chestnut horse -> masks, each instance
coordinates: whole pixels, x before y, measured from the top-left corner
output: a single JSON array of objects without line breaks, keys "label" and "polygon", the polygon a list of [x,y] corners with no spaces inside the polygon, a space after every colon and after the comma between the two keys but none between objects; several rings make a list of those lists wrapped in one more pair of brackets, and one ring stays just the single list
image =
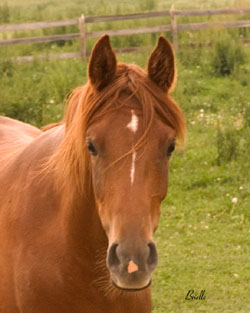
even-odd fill
[{"label": "chestnut horse", "polygon": [[88,69],[88,81],[86,85],[73,91],[69,99],[64,121],[47,127],[43,132],[29,125],[3,117],[0,120],[0,307],[0,313],[151,313],[151,275],[157,264],[157,251],[153,239],[160,215],[160,205],[167,192],[169,160],[177,139],[182,141],[185,134],[185,122],[181,110],[169,94],[174,84],[176,73],[173,48],[164,37],[160,37],[157,46],[149,58],[147,72],[134,65],[118,63],[110,44],[109,37],[105,34],[96,44],[92,52]]}]

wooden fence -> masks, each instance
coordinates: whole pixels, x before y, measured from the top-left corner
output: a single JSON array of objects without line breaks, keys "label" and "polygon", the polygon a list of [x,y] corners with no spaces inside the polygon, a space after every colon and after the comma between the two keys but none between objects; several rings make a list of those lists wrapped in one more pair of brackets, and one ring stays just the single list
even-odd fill
[{"label": "wooden fence", "polygon": [[[198,30],[218,27],[231,28],[241,28],[250,27],[250,20],[215,22],[181,24],[177,24],[177,16],[206,16],[232,14],[250,14],[250,8],[234,9],[199,10],[175,10],[173,6],[169,11],[154,12],[134,14],[111,16],[87,17],[83,15],[79,18],[61,21],[28,23],[27,24],[5,25],[0,25],[0,32],[7,32],[42,29],[46,28],[67,26],[72,25],[78,25],[79,33],[45,36],[20,38],[0,41],[0,46],[29,43],[38,43],[51,42],[60,40],[67,41],[65,40],[79,39],[81,44],[80,52],[63,53],[59,54],[54,54],[47,56],[43,55],[36,57],[40,59],[53,58],[68,58],[81,56],[84,62],[88,53],[86,50],[86,38],[97,38],[104,34],[108,34],[111,36],[116,36],[140,34],[151,33],[171,32],[175,49],[178,50],[178,32],[186,30]],[[93,23],[142,19],[160,17],[170,16],[170,24],[166,25],[161,25],[150,27],[141,27],[128,29],[110,30],[105,30],[90,32],[86,32],[86,23]],[[139,48],[126,48],[124,49],[116,49],[120,52],[136,51]],[[16,58],[20,61],[30,61],[34,58],[31,56],[30,56]]]}]

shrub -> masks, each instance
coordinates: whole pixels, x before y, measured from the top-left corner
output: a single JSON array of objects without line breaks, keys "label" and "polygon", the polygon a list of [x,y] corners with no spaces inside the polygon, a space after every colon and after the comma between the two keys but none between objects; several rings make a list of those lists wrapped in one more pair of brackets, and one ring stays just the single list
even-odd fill
[{"label": "shrub", "polygon": [[215,47],[212,56],[211,63],[212,69],[214,73],[223,76],[230,75],[236,70],[239,65],[244,63],[245,61],[245,55],[242,47],[241,44],[236,41],[231,37],[225,36],[226,37],[221,40],[220,40],[215,43]]}]

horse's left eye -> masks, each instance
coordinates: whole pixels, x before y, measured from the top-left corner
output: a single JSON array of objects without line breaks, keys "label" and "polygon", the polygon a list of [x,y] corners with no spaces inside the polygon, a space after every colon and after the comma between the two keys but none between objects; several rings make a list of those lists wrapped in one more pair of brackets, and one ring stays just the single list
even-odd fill
[{"label": "horse's left eye", "polygon": [[175,141],[172,141],[169,146],[167,150],[167,156],[171,156],[172,153],[175,149]]},{"label": "horse's left eye", "polygon": [[89,140],[87,140],[87,147],[91,155],[96,156],[97,155],[97,151],[93,143]]}]

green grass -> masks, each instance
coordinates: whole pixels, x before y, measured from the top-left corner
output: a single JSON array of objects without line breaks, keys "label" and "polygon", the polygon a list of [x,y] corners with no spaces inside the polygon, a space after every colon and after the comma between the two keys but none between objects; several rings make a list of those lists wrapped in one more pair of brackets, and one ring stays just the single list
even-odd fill
[{"label": "green grass", "polygon": [[[90,3],[86,1],[80,0],[68,1],[64,0],[60,1],[45,0],[41,1],[35,0],[7,0],[0,4],[0,24],[13,23],[23,23],[41,21],[47,21],[60,20],[72,18],[78,18],[82,14],[89,16],[112,15],[144,12],[153,11],[169,10],[173,2],[169,0],[127,0],[123,2],[116,0],[111,2],[107,0],[94,0]],[[4,47],[0,47],[0,55],[19,56],[49,54],[67,52],[80,51],[79,40],[72,40],[70,41],[59,41],[51,43],[41,44],[29,44]],[[161,25],[165,25],[170,23],[170,17],[155,18],[134,20],[118,21],[104,23],[86,24],[86,31],[90,32],[99,30],[122,29]],[[248,0],[223,0],[217,1],[211,0],[207,1],[201,0],[193,3],[186,0],[178,0],[174,2],[176,9],[207,9],[227,7],[245,7],[249,6]],[[0,40],[5,39],[28,37],[32,37],[79,32],[78,25],[43,29],[39,30],[0,33]],[[115,48],[140,46],[153,46],[158,35],[154,34],[140,34],[142,35],[121,36],[113,38],[113,44]],[[207,44],[218,36],[218,30],[212,30],[203,31],[179,32],[178,37],[183,45],[193,43]],[[233,21],[250,19],[250,14],[246,15],[230,15],[194,17],[177,17],[178,23],[182,23],[214,21],[221,21],[226,20]],[[245,29],[231,29],[227,31],[236,38],[250,38],[250,29]],[[95,39],[88,39],[86,45],[88,51],[94,45]],[[170,32],[164,34],[171,38]]]},{"label": "green grass", "polygon": [[[240,69],[235,75],[226,77],[215,77],[208,69],[208,56],[202,61],[204,66],[180,66],[179,73],[179,82],[175,94],[185,112],[188,123],[188,139],[186,148],[184,152],[180,151],[173,157],[171,166],[169,194],[164,203],[160,225],[156,238],[160,253],[160,264],[156,271],[153,291],[154,299],[154,312],[239,312],[246,313],[250,311],[249,291],[250,279],[250,268],[248,260],[250,252],[250,184],[247,173],[249,172],[249,142],[250,130],[248,122],[249,111],[245,112],[244,107],[249,108],[249,86],[244,84],[245,74],[250,71],[249,63]],[[218,124],[223,135],[230,128],[231,134],[226,142],[230,144],[235,136],[236,149],[235,158],[230,161],[226,158],[218,162],[219,147],[223,145],[224,153],[230,153],[225,144],[219,137]],[[185,296],[190,288],[199,292],[205,288],[207,294],[206,301],[185,301]],[[244,141],[243,148],[237,142]]]},{"label": "green grass", "polygon": [[[187,313],[192,312],[217,313],[250,313],[249,287],[250,283],[250,267],[249,263],[250,247],[250,183],[249,179],[250,167],[250,100],[249,96],[250,82],[250,48],[240,46],[245,55],[244,63],[237,66],[231,75],[221,76],[214,71],[215,44],[212,49],[205,46],[199,49],[188,48],[185,44],[192,42],[214,42],[226,38],[238,46],[237,37],[249,38],[249,30],[209,30],[197,32],[185,32],[179,34],[180,48],[177,58],[178,72],[178,82],[173,95],[183,109],[187,120],[188,132],[185,150],[178,149],[171,161],[169,193],[163,204],[161,221],[155,237],[159,253],[159,265],[154,273],[153,288],[153,313]],[[87,64],[83,64],[80,59],[63,60],[26,63],[19,64],[7,59],[0,61],[0,113],[15,118],[40,126],[62,119],[66,97],[73,88],[86,82]],[[27,0],[23,1],[13,0],[8,2],[10,12],[9,19],[10,23],[78,17],[82,1],[56,1]],[[104,15],[139,12],[143,11],[169,9],[172,2],[168,0],[112,2],[93,0],[91,5],[85,5],[86,15]],[[158,34],[136,37],[112,38],[113,46],[126,46],[130,45],[151,46],[136,54],[122,54],[117,57],[121,62],[134,63],[145,68],[148,56],[156,41]],[[78,51],[77,41],[61,46],[56,44],[23,46],[7,49],[0,48],[1,56],[37,54],[64,51]],[[178,9],[189,8],[242,7],[247,6],[247,1],[232,1],[234,0],[188,2],[184,0],[176,0],[175,5]],[[206,301],[186,301],[185,297],[189,289],[197,291],[206,290]],[[127,25],[122,23],[107,25],[111,28]],[[88,41],[89,49],[95,41]]]},{"label": "green grass", "polygon": [[[249,156],[245,159],[227,163],[220,166],[216,165],[216,129],[198,121],[194,126],[189,126],[189,138],[185,153],[180,154],[173,157],[171,169],[169,194],[165,202],[159,229],[156,236],[160,254],[160,263],[155,275],[154,294],[155,312],[249,312],[250,306],[248,299],[249,293],[250,275],[248,258],[250,251],[250,228],[249,224],[250,190],[249,180],[245,175],[249,170]],[[189,289],[200,290],[205,289],[207,293],[207,299],[198,303],[190,303],[184,300],[186,294]],[[242,162],[248,162],[246,166],[241,166]],[[237,198],[237,203],[233,203],[233,198]]]},{"label": "green grass", "polygon": [[[247,7],[250,3],[246,0],[201,0],[197,1],[177,0],[173,1],[169,0],[128,0],[124,1],[114,0],[112,2],[108,0],[92,0],[91,2],[84,0],[76,0],[72,1],[62,0],[21,0],[3,0],[0,7],[3,7],[5,14],[7,14],[6,22],[12,22],[10,23],[45,20],[55,20],[59,18],[68,18],[78,16],[81,14],[85,14],[86,16],[105,15],[120,14],[133,13],[145,11],[168,10],[172,5],[174,3],[176,9],[210,9],[228,7]],[[8,11],[5,7],[7,3],[8,7]],[[0,12],[0,19],[1,17],[1,10]]]}]

